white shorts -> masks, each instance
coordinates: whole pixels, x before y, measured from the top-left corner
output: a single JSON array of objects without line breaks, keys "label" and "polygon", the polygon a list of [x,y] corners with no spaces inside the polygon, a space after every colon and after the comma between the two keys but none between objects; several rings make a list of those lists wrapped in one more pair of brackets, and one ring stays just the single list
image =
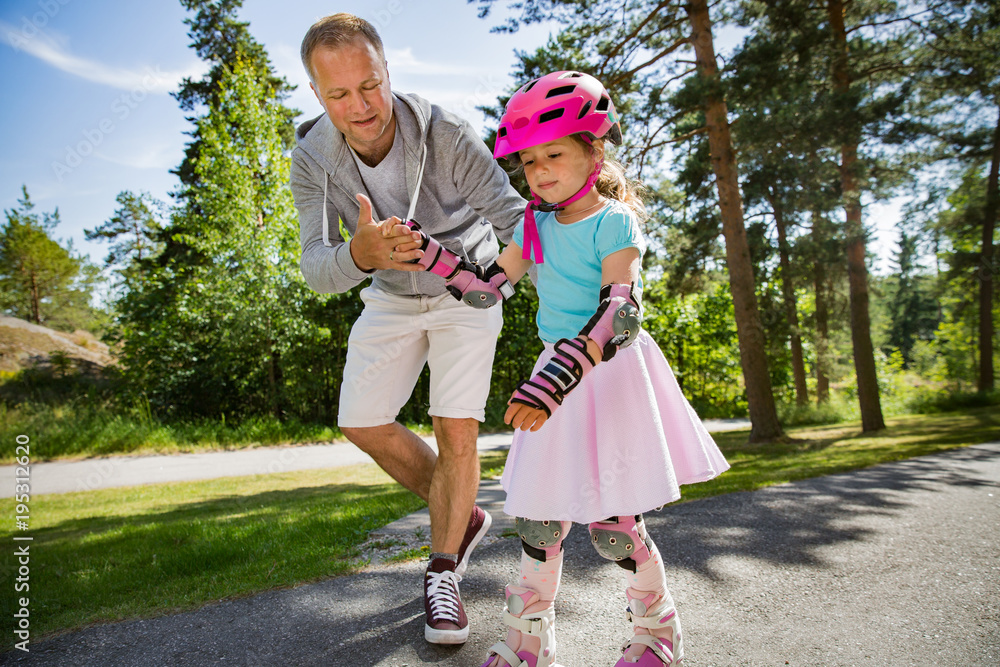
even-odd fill
[{"label": "white shorts", "polygon": [[340,399],[338,426],[343,427],[373,427],[392,423],[411,395],[425,363],[430,367],[430,400],[429,415],[448,418],[471,418],[484,421],[497,339],[502,326],[502,304],[483,310],[474,309],[446,294],[437,297],[417,296],[400,296],[369,286],[359,293],[366,307],[351,329]]}]

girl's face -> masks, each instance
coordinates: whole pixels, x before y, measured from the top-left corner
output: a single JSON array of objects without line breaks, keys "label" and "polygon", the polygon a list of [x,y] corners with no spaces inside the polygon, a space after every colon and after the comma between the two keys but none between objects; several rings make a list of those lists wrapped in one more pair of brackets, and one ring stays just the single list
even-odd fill
[{"label": "girl's face", "polygon": [[521,150],[518,154],[523,165],[524,173],[531,190],[547,203],[556,203],[564,201],[577,193],[586,183],[596,164],[596,159],[590,148],[571,137],[567,137]]}]

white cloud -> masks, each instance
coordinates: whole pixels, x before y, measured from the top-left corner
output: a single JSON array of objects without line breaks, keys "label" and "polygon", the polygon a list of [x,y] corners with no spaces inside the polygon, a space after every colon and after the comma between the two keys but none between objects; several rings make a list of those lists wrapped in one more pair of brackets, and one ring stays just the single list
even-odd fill
[{"label": "white cloud", "polygon": [[125,153],[112,154],[101,151],[95,151],[94,156],[110,163],[135,169],[157,169],[161,170],[174,168],[183,158],[183,152],[179,143],[169,143],[164,141],[157,144],[134,148]]},{"label": "white cloud", "polygon": [[475,74],[480,69],[469,66],[462,66],[452,63],[441,63],[420,61],[414,56],[411,47],[403,49],[386,49],[386,58],[390,72],[396,71],[410,74],[429,75],[464,75]]},{"label": "white cloud", "polygon": [[0,20],[0,41],[16,50],[24,52],[59,70],[86,80],[124,90],[142,89],[150,93],[166,94],[176,90],[180,81],[185,77],[199,77],[207,66],[199,61],[183,71],[164,71],[159,67],[146,66],[141,69],[134,69],[115,67],[77,56],[69,52],[61,45],[37,32],[29,38],[24,35],[23,31]]}]

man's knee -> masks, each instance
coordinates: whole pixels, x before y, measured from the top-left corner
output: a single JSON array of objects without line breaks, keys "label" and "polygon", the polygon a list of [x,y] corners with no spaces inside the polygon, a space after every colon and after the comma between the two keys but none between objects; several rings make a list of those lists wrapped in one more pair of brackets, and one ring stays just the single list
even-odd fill
[{"label": "man's knee", "polygon": [[438,443],[439,452],[454,456],[473,456],[477,454],[477,443],[479,423],[476,419],[434,417],[440,437]]},{"label": "man's knee", "polygon": [[393,425],[383,425],[372,427],[340,427],[343,434],[349,441],[367,453],[367,452],[380,449],[387,441]]}]

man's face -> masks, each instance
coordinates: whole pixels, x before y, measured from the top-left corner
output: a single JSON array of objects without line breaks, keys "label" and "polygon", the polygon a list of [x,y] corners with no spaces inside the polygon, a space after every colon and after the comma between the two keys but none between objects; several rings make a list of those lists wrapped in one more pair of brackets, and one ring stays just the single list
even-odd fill
[{"label": "man's face", "polygon": [[387,67],[373,46],[364,39],[359,38],[346,45],[334,49],[320,47],[310,56],[315,79],[311,87],[337,129],[342,132],[350,146],[362,156],[382,158],[391,147],[395,128],[392,112],[392,99]]}]

